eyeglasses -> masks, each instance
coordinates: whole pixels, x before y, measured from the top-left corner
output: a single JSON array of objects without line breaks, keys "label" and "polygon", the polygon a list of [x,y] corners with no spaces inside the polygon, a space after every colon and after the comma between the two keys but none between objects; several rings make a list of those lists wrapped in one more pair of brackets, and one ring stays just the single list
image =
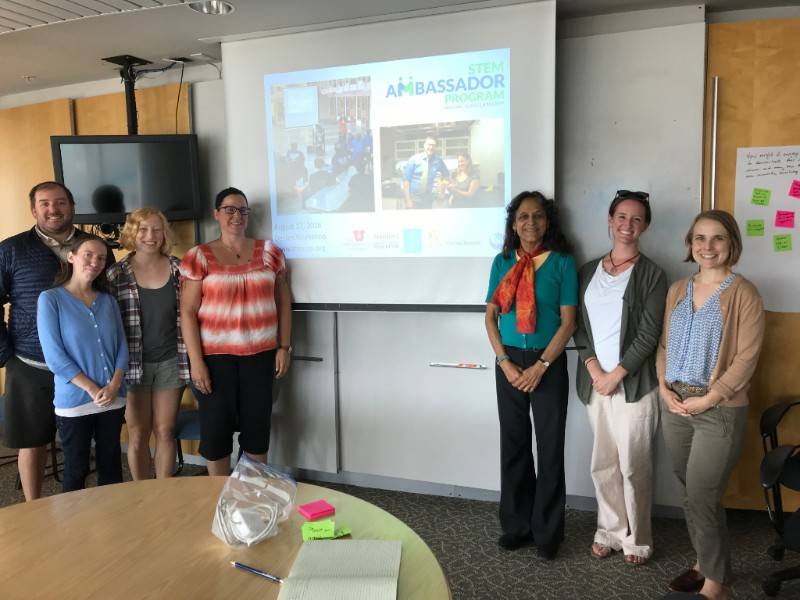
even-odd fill
[{"label": "eyeglasses", "polygon": [[649,203],[649,193],[640,191],[618,190],[616,193],[615,200],[621,198],[630,198],[639,200],[645,203]]},{"label": "eyeglasses", "polygon": [[223,211],[226,215],[234,216],[237,212],[242,216],[248,216],[250,212],[249,207],[241,207],[241,208],[233,206],[222,206],[216,210]]}]

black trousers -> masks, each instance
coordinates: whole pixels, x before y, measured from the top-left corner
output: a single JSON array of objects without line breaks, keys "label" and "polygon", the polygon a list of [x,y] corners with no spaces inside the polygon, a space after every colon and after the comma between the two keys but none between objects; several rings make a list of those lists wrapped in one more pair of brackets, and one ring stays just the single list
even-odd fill
[{"label": "black trousers", "polygon": [[276,350],[269,350],[253,355],[242,356],[232,355],[208,355],[204,357],[210,373],[212,390],[211,394],[205,395],[192,387],[199,406],[201,440],[199,450],[201,455],[208,460],[219,460],[232,453],[232,436],[237,431],[241,432],[238,439],[241,449],[249,454],[266,454],[269,448],[272,407],[272,392]]},{"label": "black trousers", "polygon": [[92,437],[95,441],[95,459],[98,477],[97,482],[98,486],[123,482],[121,462],[120,434],[124,416],[124,408],[110,410],[81,416],[68,417],[56,416],[58,430],[62,443],[64,458],[63,492],[85,489],[85,480],[90,470],[90,455]]},{"label": "black trousers", "polygon": [[[500,368],[496,366],[496,382],[501,444],[501,494],[499,515],[502,530],[506,533],[522,536],[532,533],[537,547],[556,548],[564,536],[565,490],[564,452],[568,396],[568,377],[566,356],[563,352],[545,372],[537,388],[532,392],[526,393],[513,388]],[[504,349],[513,362],[524,369],[536,362],[542,350],[524,350],[508,346]],[[536,438],[538,473],[533,460],[531,414]]]}]

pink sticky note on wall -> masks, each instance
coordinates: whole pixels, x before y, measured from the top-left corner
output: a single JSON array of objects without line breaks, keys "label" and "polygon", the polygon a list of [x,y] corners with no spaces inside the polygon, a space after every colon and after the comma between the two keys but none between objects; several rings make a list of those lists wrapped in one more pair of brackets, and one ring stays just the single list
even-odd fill
[{"label": "pink sticky note on wall", "polygon": [[795,224],[795,214],[793,211],[789,211],[777,210],[775,218],[775,227],[786,228],[794,228]]},{"label": "pink sticky note on wall", "polygon": [[800,180],[793,180],[788,192],[789,196],[800,199]]}]

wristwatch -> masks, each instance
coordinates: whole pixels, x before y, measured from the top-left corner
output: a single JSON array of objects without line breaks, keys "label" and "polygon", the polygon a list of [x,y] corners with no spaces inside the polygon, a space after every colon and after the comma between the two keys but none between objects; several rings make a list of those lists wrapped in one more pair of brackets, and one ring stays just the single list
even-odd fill
[{"label": "wristwatch", "polygon": [[294,348],[290,345],[282,345],[278,347],[280,348],[278,349],[283,349],[287,351],[291,356],[293,349]]},{"label": "wristwatch", "polygon": [[551,365],[550,361],[544,360],[542,357],[538,358],[538,362],[542,363],[545,368],[549,368],[550,364]]}]

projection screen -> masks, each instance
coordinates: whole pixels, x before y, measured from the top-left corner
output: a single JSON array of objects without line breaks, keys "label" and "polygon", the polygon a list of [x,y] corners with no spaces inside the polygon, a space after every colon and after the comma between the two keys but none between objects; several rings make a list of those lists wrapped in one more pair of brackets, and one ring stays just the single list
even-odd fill
[{"label": "projection screen", "polygon": [[228,138],[230,184],[245,190],[254,209],[250,234],[273,239],[287,253],[295,302],[310,308],[451,309],[483,304],[491,259],[502,246],[506,205],[518,191],[536,189],[552,196],[554,175],[555,2],[544,1],[225,43],[222,47]]}]

